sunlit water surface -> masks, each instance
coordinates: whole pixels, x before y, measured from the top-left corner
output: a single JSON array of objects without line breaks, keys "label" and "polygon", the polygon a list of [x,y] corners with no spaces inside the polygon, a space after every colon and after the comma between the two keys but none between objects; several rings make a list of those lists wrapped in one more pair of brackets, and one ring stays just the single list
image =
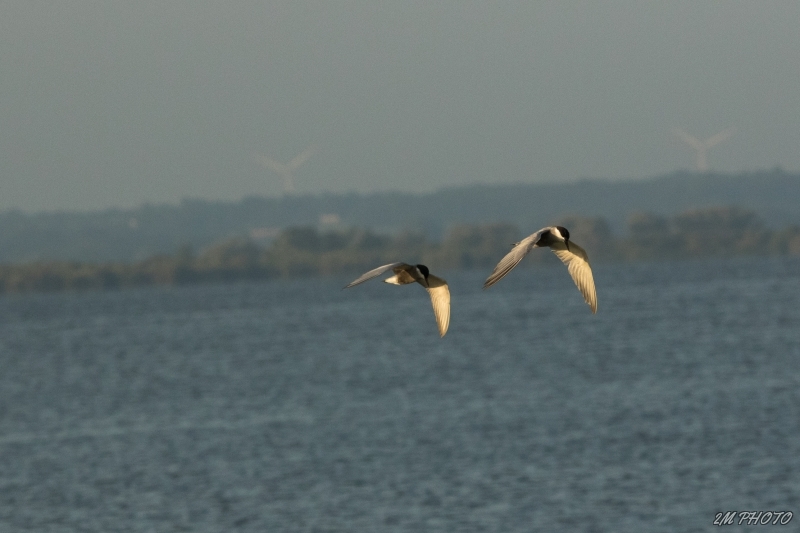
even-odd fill
[{"label": "sunlit water surface", "polygon": [[349,278],[78,294],[0,296],[0,531],[73,532],[150,531],[354,532],[711,531],[716,512],[758,510],[800,512],[800,267],[797,260],[754,260],[596,265],[599,311],[593,317],[562,266],[518,269],[489,291],[479,290],[487,272],[448,272],[453,307],[451,329],[439,340],[427,295],[420,286],[396,287],[374,282],[341,292]]}]

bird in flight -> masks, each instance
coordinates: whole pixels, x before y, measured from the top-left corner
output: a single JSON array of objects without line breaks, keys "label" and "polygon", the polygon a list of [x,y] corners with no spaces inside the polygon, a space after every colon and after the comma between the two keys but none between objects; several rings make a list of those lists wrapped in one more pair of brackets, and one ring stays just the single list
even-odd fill
[{"label": "bird in flight", "polygon": [[449,327],[450,315],[450,294],[448,286],[445,280],[431,274],[427,266],[419,264],[412,265],[400,262],[384,265],[367,272],[343,288],[345,289],[352,287],[374,278],[390,270],[394,271],[394,275],[384,280],[387,284],[404,285],[416,282],[425,287],[430,296],[439,331],[441,338],[445,335]]},{"label": "bird in flight", "polygon": [[594,314],[597,309],[597,296],[591,268],[589,264],[586,252],[579,246],[570,240],[568,230],[562,226],[553,226],[543,228],[515,244],[510,252],[497,264],[492,273],[486,280],[483,287],[485,289],[493,285],[505,276],[534,248],[547,247],[566,265],[571,277]]}]

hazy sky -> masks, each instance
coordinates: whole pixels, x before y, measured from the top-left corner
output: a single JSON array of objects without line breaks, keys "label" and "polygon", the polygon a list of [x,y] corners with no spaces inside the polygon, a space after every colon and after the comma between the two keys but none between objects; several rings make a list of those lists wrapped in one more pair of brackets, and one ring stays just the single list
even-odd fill
[{"label": "hazy sky", "polygon": [[735,135],[709,152],[710,167],[719,171],[740,171],[781,166],[788,171],[800,171],[800,1],[642,2],[638,0],[610,2],[365,1],[70,1],[4,0],[0,5],[0,209],[65,210],[136,206],[144,202],[176,202],[185,197],[234,200],[246,195],[281,195],[281,177],[258,162],[255,153],[286,163],[312,144],[317,150],[294,172],[298,192],[399,190],[424,192],[444,186],[482,182],[552,182],[586,177],[625,178],[652,176],[694,166],[694,154],[670,132],[675,126],[701,138],[735,126]]}]

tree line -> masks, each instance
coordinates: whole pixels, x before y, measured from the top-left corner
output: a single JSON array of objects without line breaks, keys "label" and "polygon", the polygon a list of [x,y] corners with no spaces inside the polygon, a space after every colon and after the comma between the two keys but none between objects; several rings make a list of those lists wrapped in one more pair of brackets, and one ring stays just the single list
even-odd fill
[{"label": "tree line", "polygon": [[[102,289],[168,284],[187,284],[287,278],[323,275],[356,274],[379,265],[400,260],[426,264],[437,270],[482,268],[490,270],[518,239],[539,228],[530,228],[523,234],[515,224],[456,225],[450,228],[441,240],[435,241],[419,231],[411,230],[389,235],[356,228],[322,231],[314,227],[291,227],[284,230],[267,246],[260,246],[247,237],[233,237],[216,242],[197,252],[189,245],[182,246],[173,254],[160,254],[137,262],[107,262],[43,261],[0,265],[0,292]],[[768,229],[754,212],[734,207],[720,207],[687,211],[674,217],[665,217],[649,213],[635,213],[628,219],[626,236],[616,237],[603,217],[564,216],[554,222],[568,228],[574,241],[586,249],[592,262],[739,256],[760,254],[800,256],[800,226],[791,226],[778,230]],[[552,260],[549,254],[531,254],[525,262],[530,263]]]},{"label": "tree line", "polygon": [[200,252],[210,243],[235,235],[247,235],[252,228],[283,228],[318,224],[325,215],[338,215],[347,226],[365,228],[404,228],[411,220],[414,227],[440,242],[453,224],[514,223],[525,231],[543,227],[567,212],[587,213],[604,217],[617,233],[622,233],[629,215],[636,210],[665,213],[671,216],[697,205],[738,205],[759,213],[770,227],[776,228],[800,221],[800,173],[789,173],[776,169],[734,174],[677,172],[651,178],[614,181],[591,179],[562,183],[472,184],[422,193],[389,191],[368,193],[326,193],[311,195],[291,195],[275,198],[252,196],[236,201],[217,201],[186,198],[178,204],[147,204],[127,209],[113,208],[100,211],[26,213],[19,210],[0,211],[0,263],[16,263],[36,258],[101,262],[134,262],[156,254],[173,254],[183,244],[190,244]]}]

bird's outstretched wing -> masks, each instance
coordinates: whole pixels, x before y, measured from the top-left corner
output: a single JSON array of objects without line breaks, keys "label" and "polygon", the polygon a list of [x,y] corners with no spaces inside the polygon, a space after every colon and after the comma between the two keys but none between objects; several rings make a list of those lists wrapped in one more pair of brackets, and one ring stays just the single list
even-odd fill
[{"label": "bird's outstretched wing", "polygon": [[402,262],[396,262],[385,265],[376,268],[367,272],[355,280],[344,287],[344,289],[349,288],[381,275],[391,269],[399,268],[404,269],[411,266]]},{"label": "bird's outstretched wing", "polygon": [[433,275],[428,275],[428,285],[427,290],[430,296],[439,331],[441,338],[445,335],[448,329],[450,320],[450,294],[448,286],[445,280]]},{"label": "bird's outstretched wing", "polygon": [[491,286],[501,279],[511,271],[535,246],[543,231],[550,228],[544,228],[527,237],[515,245],[512,249],[496,266],[491,274],[486,280],[483,287],[485,289]]},{"label": "bird's outstretched wing", "polygon": [[570,240],[568,250],[564,243],[560,242],[556,242],[551,245],[552,252],[566,265],[571,276],[574,282],[582,294],[586,302],[590,306],[592,313],[596,313],[597,307],[597,301],[596,290],[591,269],[586,251]]}]

